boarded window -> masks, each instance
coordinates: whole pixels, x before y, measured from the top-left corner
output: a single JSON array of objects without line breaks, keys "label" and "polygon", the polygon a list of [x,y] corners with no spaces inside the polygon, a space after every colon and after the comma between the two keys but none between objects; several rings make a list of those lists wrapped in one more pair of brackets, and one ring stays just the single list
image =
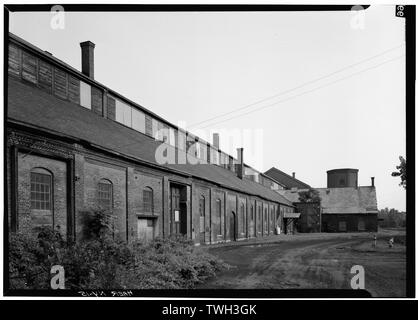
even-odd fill
[{"label": "boarded window", "polygon": [[59,97],[65,99],[67,99],[67,73],[59,69],[55,68],[54,69],[54,94]]},{"label": "boarded window", "polygon": [[102,179],[98,184],[98,201],[99,207],[103,209],[108,211],[112,211],[113,207],[113,190],[112,183],[108,180]]},{"label": "boarded window", "polygon": [[51,93],[52,91],[52,65],[49,64],[41,60],[39,61],[38,80],[39,86],[43,89]]},{"label": "boarded window", "polygon": [[88,109],[91,109],[91,86],[86,83],[82,81],[80,81],[80,105]]},{"label": "boarded window", "polygon": [[152,137],[153,136],[152,119],[151,117],[146,115],[145,118],[145,132],[147,135]]},{"label": "boarded window", "polygon": [[132,108],[132,128],[142,133],[145,133],[145,114],[142,112],[134,108]]},{"label": "boarded window", "polygon": [[152,135],[154,138],[154,139],[158,140],[158,129],[159,131],[158,125],[158,121],[154,119],[152,119],[152,128],[153,132]]},{"label": "boarded window", "polygon": [[147,213],[152,214],[154,211],[153,191],[151,188],[147,187],[143,189],[143,207],[144,213]]},{"label": "boarded window", "polygon": [[32,83],[36,84],[37,82],[37,65],[38,59],[34,56],[28,53],[24,52],[22,52],[22,78]]},{"label": "boarded window", "polygon": [[31,172],[31,177],[30,181],[31,185],[31,209],[44,210],[52,210],[52,175],[45,170],[41,169],[36,169]]},{"label": "boarded window", "polygon": [[8,73],[16,76],[20,76],[21,62],[21,51],[17,46],[10,44],[9,46],[8,65]]},{"label": "boarded window", "polygon": [[115,120],[116,118],[116,104],[115,99],[109,96],[107,98],[107,117],[112,120]]},{"label": "boarded window", "polygon": [[76,103],[76,104],[80,104],[80,81],[76,78],[70,75],[68,77],[68,97],[70,101]]},{"label": "boarded window", "polygon": [[101,90],[95,87],[91,87],[91,110],[100,115],[103,115],[103,95]]}]

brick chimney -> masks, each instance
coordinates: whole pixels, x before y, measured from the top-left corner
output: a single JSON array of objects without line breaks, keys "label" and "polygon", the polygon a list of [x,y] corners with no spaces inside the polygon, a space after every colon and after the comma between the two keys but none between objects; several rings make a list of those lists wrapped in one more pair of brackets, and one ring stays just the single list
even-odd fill
[{"label": "brick chimney", "polygon": [[95,44],[90,41],[87,41],[80,43],[81,50],[82,56],[81,55],[82,73],[84,74],[92,79],[94,79],[94,52]]},{"label": "brick chimney", "polygon": [[374,183],[375,177],[371,177],[371,186],[373,187],[376,185]]},{"label": "brick chimney", "polygon": [[219,149],[219,133],[213,133],[213,146],[218,149]]},{"label": "brick chimney", "polygon": [[238,178],[242,179],[244,175],[244,167],[243,152],[243,148],[237,148],[237,158],[238,162],[237,167],[237,174]]},{"label": "brick chimney", "polygon": [[295,178],[295,172],[292,172],[292,177]]}]

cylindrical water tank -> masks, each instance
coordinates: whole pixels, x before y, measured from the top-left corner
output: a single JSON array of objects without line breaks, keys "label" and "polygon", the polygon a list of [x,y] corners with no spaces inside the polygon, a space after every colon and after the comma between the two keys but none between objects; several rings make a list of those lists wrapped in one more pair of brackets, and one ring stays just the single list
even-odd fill
[{"label": "cylindrical water tank", "polygon": [[353,187],[357,187],[358,185],[358,169],[345,168],[343,169],[335,169],[327,171],[327,188],[334,188]]}]

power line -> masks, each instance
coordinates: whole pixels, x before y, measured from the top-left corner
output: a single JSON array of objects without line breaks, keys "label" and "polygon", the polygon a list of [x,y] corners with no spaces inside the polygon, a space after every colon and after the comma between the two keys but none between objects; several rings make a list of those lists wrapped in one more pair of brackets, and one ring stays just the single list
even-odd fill
[{"label": "power line", "polygon": [[[272,99],[285,94],[296,90],[308,85],[319,81],[341,72],[370,60],[374,59],[387,53],[403,46],[405,44],[400,44],[400,45],[393,47],[373,56],[367,58],[355,63],[349,65],[335,71],[326,75],[320,77],[309,81],[297,86],[267,97],[244,106],[205,120],[198,122],[192,124],[187,127],[191,128],[196,128],[200,124],[211,121],[224,116],[246,109],[255,105]],[[207,127],[202,127],[205,128]]]},{"label": "power line", "polygon": [[[336,83],[367,71],[378,67],[385,64],[401,58],[406,55],[399,56],[368,68],[358,71],[360,72],[353,73],[349,75],[323,85],[310,90],[306,91],[294,96],[281,100],[275,102],[259,108],[251,110],[245,113],[234,116],[217,122],[215,122],[203,127],[199,127],[202,129],[221,123],[240,117],[244,116],[251,113],[276,105],[293,99],[298,97],[320,89]],[[121,146],[124,147],[130,146],[136,144],[137,142],[136,142],[126,144]]]},{"label": "power line", "polygon": [[199,128],[202,129],[221,123],[240,117],[244,116],[263,109],[279,104],[309,93],[313,92],[317,90],[328,86],[362,73],[372,69],[376,68],[385,64],[401,58],[405,56],[406,55],[402,55],[391,59],[387,60],[384,62],[362,70],[358,72],[349,75],[315,88],[301,93],[297,95],[281,100],[275,102],[271,104],[255,109],[252,110],[242,114],[235,116],[216,122],[215,122],[203,127]]}]

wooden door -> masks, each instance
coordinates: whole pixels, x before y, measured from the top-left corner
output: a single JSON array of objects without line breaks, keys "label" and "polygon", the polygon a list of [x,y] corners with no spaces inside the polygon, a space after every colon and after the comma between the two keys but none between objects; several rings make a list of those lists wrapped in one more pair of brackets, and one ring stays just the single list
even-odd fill
[{"label": "wooden door", "polygon": [[236,241],[236,217],[235,212],[232,211],[230,215],[230,238],[232,241]]},{"label": "wooden door", "polygon": [[172,232],[175,234],[180,234],[180,189],[176,187],[171,187],[171,210]]},{"label": "wooden door", "polygon": [[146,242],[151,241],[154,237],[154,223],[153,219],[139,218],[138,221],[138,239],[142,242]]}]

